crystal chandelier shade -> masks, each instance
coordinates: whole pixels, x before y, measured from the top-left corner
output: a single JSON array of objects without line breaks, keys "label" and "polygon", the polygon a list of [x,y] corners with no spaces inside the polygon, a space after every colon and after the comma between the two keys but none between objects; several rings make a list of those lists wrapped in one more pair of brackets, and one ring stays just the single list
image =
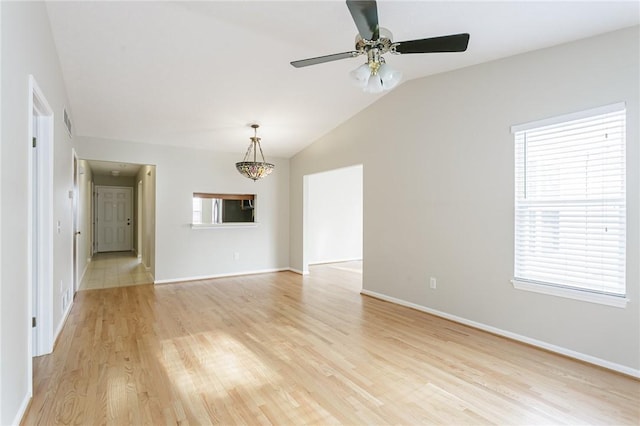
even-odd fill
[{"label": "crystal chandelier shade", "polygon": [[[274,164],[266,162],[264,156],[260,143],[261,139],[257,137],[257,129],[260,125],[254,124],[250,125],[254,130],[254,136],[249,138],[251,141],[244,157],[243,161],[236,163],[236,168],[240,174],[255,181],[267,176],[274,170],[275,166]],[[259,149],[261,160],[263,161],[258,161],[257,155]]]}]

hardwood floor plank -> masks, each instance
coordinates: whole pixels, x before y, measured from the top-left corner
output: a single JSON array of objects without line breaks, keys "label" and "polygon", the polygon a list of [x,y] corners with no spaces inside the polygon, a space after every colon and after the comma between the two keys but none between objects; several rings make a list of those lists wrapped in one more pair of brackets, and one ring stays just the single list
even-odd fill
[{"label": "hardwood floor plank", "polygon": [[84,291],[80,292],[53,354],[34,359],[34,397],[22,423],[26,425],[74,424],[136,425],[183,424],[537,424],[640,424],[640,381],[420,312],[358,294],[361,278],[356,266],[328,265],[313,267],[311,275],[304,277],[288,272],[198,281],[161,286],[141,285]]}]

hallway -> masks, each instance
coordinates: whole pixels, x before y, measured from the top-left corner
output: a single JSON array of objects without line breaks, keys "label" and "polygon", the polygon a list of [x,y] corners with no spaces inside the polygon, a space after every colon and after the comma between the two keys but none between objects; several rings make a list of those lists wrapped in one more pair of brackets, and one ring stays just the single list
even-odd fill
[{"label": "hallway", "polygon": [[90,290],[117,287],[125,287],[129,286],[153,283],[152,275],[147,272],[145,267],[141,262],[134,252],[109,252],[105,253],[95,253],[82,280],[79,290]]}]

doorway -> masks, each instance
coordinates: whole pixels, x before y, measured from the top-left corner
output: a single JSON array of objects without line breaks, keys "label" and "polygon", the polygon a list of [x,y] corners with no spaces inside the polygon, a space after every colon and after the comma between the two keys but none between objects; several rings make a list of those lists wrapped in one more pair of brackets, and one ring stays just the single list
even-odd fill
[{"label": "doorway", "polygon": [[363,253],[363,165],[348,167],[304,176],[304,190],[303,261],[304,273],[310,272],[309,265],[326,265],[333,264],[332,268],[337,270],[354,272],[361,274]]},{"label": "doorway", "polygon": [[133,240],[133,228],[132,224],[133,214],[133,191],[131,187],[96,186],[96,232],[97,236],[96,241],[96,252],[131,251],[133,248],[132,244]]},{"label": "doorway", "polygon": [[79,254],[78,245],[78,239],[81,233],[79,229],[79,168],[78,159],[75,150],[73,150],[73,187],[72,210],[73,235],[72,238],[72,259],[73,265],[72,269],[73,289],[73,297],[74,297],[79,288],[78,268],[79,264],[78,258]]},{"label": "doorway", "polygon": [[[80,215],[81,223],[80,228],[87,237],[80,238],[79,250],[89,256],[80,269],[79,287],[83,289],[94,254],[120,251],[135,251],[145,268],[152,276],[155,272],[155,189],[156,165],[85,159],[80,159]],[[99,206],[100,196],[96,196],[99,187],[118,188],[128,188],[132,196],[127,196],[128,206],[115,206],[120,210],[105,212],[105,206]],[[111,241],[104,241],[105,231],[98,229],[101,225],[100,215],[105,216],[108,212],[114,221],[124,210],[124,229],[113,229],[110,235]],[[119,242],[115,247],[112,241]]]},{"label": "doorway", "polygon": [[[53,350],[53,183],[53,111],[33,76],[29,76],[30,112],[28,133],[29,155],[29,174],[28,243],[29,297],[31,301],[30,308],[30,356],[37,356],[49,353]],[[29,374],[31,379],[33,373],[30,369]]]}]

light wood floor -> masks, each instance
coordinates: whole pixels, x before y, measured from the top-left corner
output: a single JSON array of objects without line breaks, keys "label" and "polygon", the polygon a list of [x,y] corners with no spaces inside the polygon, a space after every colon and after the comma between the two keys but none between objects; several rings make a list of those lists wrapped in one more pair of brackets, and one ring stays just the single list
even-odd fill
[{"label": "light wood floor", "polygon": [[35,394],[23,424],[156,424],[354,424],[604,424],[640,424],[640,381],[591,366],[419,312],[358,294],[361,280],[357,265],[317,265],[308,277],[286,272],[158,286],[142,285],[80,292],[53,354],[35,359]]}]

